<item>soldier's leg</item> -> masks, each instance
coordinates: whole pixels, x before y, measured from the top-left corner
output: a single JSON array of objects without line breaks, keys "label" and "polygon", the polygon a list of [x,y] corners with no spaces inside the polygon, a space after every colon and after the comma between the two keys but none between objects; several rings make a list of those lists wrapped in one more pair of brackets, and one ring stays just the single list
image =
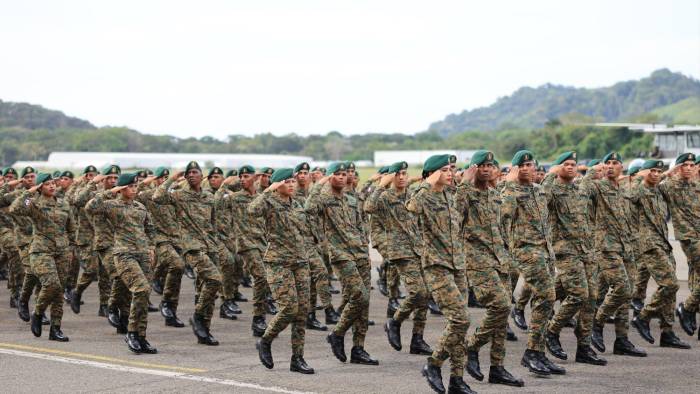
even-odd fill
[{"label": "soldier's leg", "polygon": [[115,268],[118,274],[119,278],[116,282],[125,287],[131,295],[131,301],[127,312],[129,317],[128,327],[128,331],[138,333],[139,336],[146,336],[148,313],[148,301],[151,289],[149,282],[142,268],[149,264],[149,259],[147,255],[140,256],[121,254],[115,255]]},{"label": "soldier's leg", "polygon": [[298,308],[297,314],[292,322],[291,342],[293,355],[303,357],[304,353],[305,337],[305,325],[306,317],[311,309],[309,302],[310,296],[309,280],[310,272],[308,266],[304,265],[293,271],[294,277],[294,282],[296,289]]},{"label": "soldier's leg", "polygon": [[266,311],[265,306],[265,298],[267,294],[267,290],[268,286],[260,252],[256,249],[252,249],[242,253],[241,255],[254,281],[253,288],[253,316],[264,316]]},{"label": "soldier's leg", "polygon": [[66,274],[65,285],[64,287],[70,290],[75,288],[79,272],[79,261],[80,251],[78,247],[73,247],[70,251],[66,265]]},{"label": "soldier's leg", "polygon": [[387,272],[386,276],[387,286],[389,293],[389,298],[399,298],[400,294],[400,275],[396,266],[392,262],[388,262],[387,267]]},{"label": "soldier's leg", "polygon": [[683,303],[683,308],[688,312],[694,313],[698,312],[700,305],[700,240],[682,241],[681,245],[688,261],[689,271],[693,275],[689,275],[689,288],[691,292],[688,298]]},{"label": "soldier's leg", "polygon": [[235,268],[234,257],[223,244],[219,248],[218,255],[219,267],[222,277],[222,285],[221,290],[222,300],[233,300],[237,289],[237,285],[235,281]]},{"label": "soldier's leg", "polygon": [[206,328],[210,327],[211,318],[213,313],[216,296],[221,286],[222,277],[219,271],[207,254],[199,251],[188,252],[185,256],[185,262],[189,264],[193,269],[198,277],[202,279],[202,286],[195,309],[195,314],[201,317]]},{"label": "soldier's leg", "polygon": [[565,324],[579,312],[589,297],[588,292],[588,282],[584,262],[580,256],[567,255],[569,256],[557,256],[556,263],[557,272],[557,282],[561,284],[565,297],[556,313],[549,323],[548,328],[549,332],[558,335],[561,331]]},{"label": "soldier's leg", "polygon": [[405,259],[401,260],[392,261],[390,265],[396,267],[408,293],[406,297],[393,315],[393,319],[400,324],[410,316],[412,312],[414,313],[413,326],[413,334],[418,334],[423,335],[426,322],[428,294],[427,288],[419,266],[421,261],[417,259]]},{"label": "soldier's leg", "polygon": [[[622,308],[628,313],[631,296],[631,284],[621,255],[613,252],[610,252],[601,254],[600,265],[600,279],[610,286],[610,291],[605,288],[606,295],[602,304],[598,309],[595,318],[594,324],[599,327],[603,326],[608,318],[616,314],[617,310]],[[619,315],[620,320],[616,320],[616,334],[626,336],[627,331],[624,327],[628,322],[624,320],[623,316]]]},{"label": "soldier's leg", "polygon": [[[521,289],[521,292],[519,296],[516,301],[515,308],[521,310],[525,310],[527,304],[531,299],[533,294],[533,290],[526,280],[525,280]],[[523,276],[524,278],[524,273]]]},{"label": "soldier's leg", "polygon": [[[40,279],[37,273],[33,271],[30,256],[27,249],[23,250],[20,250],[19,255],[20,261],[24,272],[24,276],[20,296],[20,303],[26,304],[29,302],[32,292],[41,285]],[[55,264],[53,264],[53,265],[55,269]]]},{"label": "soldier's leg", "polygon": [[637,278],[636,262],[631,257],[623,256],[623,262],[627,277],[628,283],[627,283],[630,296],[628,300],[615,312],[615,329],[617,338],[627,337],[629,329],[629,311],[631,308],[631,297],[634,284]]},{"label": "soldier's leg", "polygon": [[478,302],[486,308],[486,312],[480,325],[467,341],[467,350],[477,352],[483,346],[491,340],[491,366],[502,366],[505,355],[505,338],[507,321],[510,309],[510,299],[508,289],[504,286],[498,272],[492,269],[476,270],[468,270],[467,275]]},{"label": "soldier's leg", "polygon": [[41,289],[36,301],[36,305],[34,314],[40,316],[44,314],[47,308],[51,307],[51,323],[53,326],[60,327],[63,313],[62,287],[55,261],[53,256],[46,254],[34,253],[29,257],[32,273],[38,278],[41,283]]},{"label": "soldier's leg", "polygon": [[[428,361],[432,365],[439,367],[449,358],[451,362],[451,376],[463,376],[465,355],[465,339],[469,326],[469,317],[466,304],[466,293],[461,292],[459,287],[466,287],[466,279],[456,280],[456,275],[464,276],[463,272],[457,272],[440,266],[435,265],[424,268],[425,279],[432,295],[443,313],[447,322],[438,343]],[[462,286],[458,285],[457,281],[462,282]]]},{"label": "soldier's leg", "polygon": [[658,249],[653,249],[641,255],[639,261],[642,264],[647,267],[649,273],[658,286],[649,303],[645,305],[640,313],[639,317],[647,321],[653,318],[659,318],[662,331],[672,331],[673,317],[673,311],[675,304],[675,298],[679,287],[675,273],[675,269],[669,258],[668,254],[664,250]]},{"label": "soldier's leg", "polygon": [[277,300],[279,309],[277,314],[273,316],[264,333],[262,339],[267,342],[271,342],[295,319],[298,312],[299,301],[297,293],[294,274],[292,270],[279,263],[271,264],[263,263],[266,274],[266,279],[269,284],[274,297]]},{"label": "soldier's leg", "polygon": [[25,276],[24,269],[21,262],[19,254],[14,247],[5,251],[5,255],[7,256],[8,274],[8,285],[12,297],[16,299],[19,298]]},{"label": "soldier's leg", "polygon": [[578,345],[582,347],[588,347],[591,343],[591,335],[594,317],[597,305],[598,293],[598,281],[599,269],[597,261],[591,258],[584,261],[584,265],[587,281],[588,297],[584,302],[580,310],[575,331]]},{"label": "soldier's leg", "polygon": [[369,305],[369,293],[364,283],[364,279],[360,273],[354,261],[338,261],[332,263],[338,273],[342,286],[343,298],[347,299],[347,303],[343,309],[340,318],[333,331],[334,335],[344,336],[348,329],[354,324],[356,320],[361,319],[362,315]]},{"label": "soldier's leg", "polygon": [[525,282],[530,288],[532,292],[531,311],[531,321],[529,327],[528,340],[527,349],[539,352],[544,352],[544,334],[546,327],[555,299],[554,281],[550,274],[547,259],[544,255],[537,253],[526,257],[520,263],[520,271],[524,278]]},{"label": "soldier's leg", "polygon": [[331,303],[331,295],[330,290],[329,275],[325,265],[321,257],[315,247],[313,249],[309,249],[309,265],[311,278],[310,297],[309,296],[310,307],[309,311],[312,311],[316,304],[316,296],[320,300],[321,306],[325,309],[332,306]]},{"label": "soldier's leg", "polygon": [[634,284],[634,290],[632,298],[634,300],[639,300],[644,303],[646,297],[648,282],[651,277],[651,275],[645,263],[643,263],[641,258],[637,260],[638,268],[638,274]]},{"label": "soldier's leg", "polygon": [[157,258],[160,266],[164,267],[165,275],[165,279],[163,287],[163,294],[162,301],[169,303],[175,311],[179,303],[179,298],[182,279],[185,264],[179,252],[175,249],[173,245],[169,243],[162,243],[157,246],[156,251]]},{"label": "soldier's leg", "polygon": [[363,304],[361,310],[359,318],[354,321],[353,328],[353,345],[355,346],[364,347],[364,342],[368,328],[369,316],[369,308],[371,281],[371,266],[369,258],[361,258],[355,262],[357,271],[362,279],[362,286],[365,288],[363,293],[367,294],[367,302]]}]

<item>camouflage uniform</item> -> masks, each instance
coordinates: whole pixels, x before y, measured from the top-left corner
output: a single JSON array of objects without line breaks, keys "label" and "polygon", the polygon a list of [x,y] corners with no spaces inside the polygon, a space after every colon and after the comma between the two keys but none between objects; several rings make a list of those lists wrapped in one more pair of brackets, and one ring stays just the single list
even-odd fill
[{"label": "camouflage uniform", "polygon": [[214,194],[217,210],[217,215],[215,219],[216,227],[219,238],[219,260],[222,277],[222,296],[223,300],[233,300],[238,292],[241,279],[241,270],[238,262],[235,257],[238,253],[236,240],[237,238],[235,222],[233,216],[233,211],[230,202],[233,193],[223,185]]},{"label": "camouflage uniform", "polygon": [[21,263],[19,252],[17,248],[14,232],[14,224],[9,211],[9,205],[13,202],[12,197],[4,198],[10,192],[9,187],[5,184],[0,189],[0,249],[2,249],[3,254],[7,260],[8,280],[7,285],[12,298],[18,299],[24,279],[24,269]]},{"label": "camouflage uniform", "polygon": [[555,288],[550,266],[554,257],[549,233],[548,222],[547,200],[544,191],[537,185],[521,185],[514,182],[506,182],[502,195],[503,200],[501,212],[504,232],[508,248],[517,264],[526,284],[530,286],[533,293],[531,304],[532,315],[529,330],[527,349],[538,352],[544,352],[544,333],[555,299]]},{"label": "camouflage uniform", "polygon": [[34,195],[28,191],[24,191],[10,206],[10,212],[14,215],[27,218],[32,222],[33,234],[29,248],[31,273],[37,277],[41,284],[41,290],[36,300],[35,315],[43,315],[47,308],[51,307],[51,326],[60,327],[63,313],[63,305],[62,292],[64,285],[66,264],[70,245],[74,243],[73,238],[68,236],[75,233],[75,228],[70,210],[69,204],[62,199],[48,198],[38,195]]},{"label": "camouflage uniform", "polygon": [[215,207],[214,198],[209,192],[203,191],[197,192],[186,184],[181,188],[175,189],[171,187],[174,182],[174,178],[170,178],[157,187],[152,199],[158,204],[170,205],[174,206],[181,228],[183,253],[185,261],[195,270],[197,276],[202,282],[202,286],[195,309],[195,314],[200,317],[206,328],[210,327],[216,296],[221,286],[221,274],[211,259],[216,259],[215,253],[217,253],[214,227]]},{"label": "camouflage uniform", "polygon": [[447,322],[437,346],[427,362],[439,368],[449,357],[451,366],[451,376],[463,377],[466,351],[465,340],[470,323],[467,307],[467,288],[464,257],[460,235],[461,216],[458,211],[452,194],[446,191],[436,192],[431,190],[429,184],[424,182],[409,199],[406,208],[417,216],[420,232],[423,270],[426,283],[434,299],[446,318]]},{"label": "camouflage uniform", "polygon": [[455,197],[459,211],[463,214],[462,235],[465,245],[467,279],[479,303],[486,307],[486,313],[480,326],[468,339],[467,350],[478,352],[480,348],[491,341],[491,366],[503,366],[506,350],[505,345],[506,329],[510,307],[510,291],[509,274],[512,264],[512,257],[508,254],[501,230],[500,207],[502,203],[500,194],[494,189],[481,190],[469,183],[464,183],[457,186]]},{"label": "camouflage uniform", "polygon": [[257,195],[247,208],[248,213],[252,216],[263,218],[268,236],[268,242],[263,258],[268,283],[279,306],[279,312],[272,318],[263,335],[263,340],[270,342],[292,322],[291,340],[292,350],[295,356],[303,356],[304,352],[306,314],[309,309],[309,265],[307,261],[305,240],[300,230],[307,226],[303,208],[298,201],[291,199],[286,201],[273,192],[268,191]]},{"label": "camouflage uniform", "polygon": [[[110,219],[115,228],[113,252],[115,269],[117,277],[112,286],[119,288],[117,293],[128,297],[118,302],[123,316],[129,315],[128,331],[137,333],[141,337],[146,337],[148,310],[148,302],[151,289],[146,274],[149,270],[149,247],[155,233],[150,216],[144,205],[137,201],[127,202],[121,199],[115,199],[115,194],[109,190],[97,194],[87,205],[86,210],[94,215],[98,215]],[[131,297],[130,308],[126,308],[129,293]]]}]

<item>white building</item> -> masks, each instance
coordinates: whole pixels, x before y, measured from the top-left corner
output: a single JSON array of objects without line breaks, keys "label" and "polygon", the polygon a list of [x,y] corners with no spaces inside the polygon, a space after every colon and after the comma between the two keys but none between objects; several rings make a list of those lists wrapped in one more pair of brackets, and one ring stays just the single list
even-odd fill
[{"label": "white building", "polygon": [[396,162],[405,161],[410,165],[422,165],[430,156],[442,154],[456,155],[458,163],[465,163],[470,161],[472,156],[477,150],[394,150],[392,151],[374,151],[374,165],[378,167],[390,165]]}]

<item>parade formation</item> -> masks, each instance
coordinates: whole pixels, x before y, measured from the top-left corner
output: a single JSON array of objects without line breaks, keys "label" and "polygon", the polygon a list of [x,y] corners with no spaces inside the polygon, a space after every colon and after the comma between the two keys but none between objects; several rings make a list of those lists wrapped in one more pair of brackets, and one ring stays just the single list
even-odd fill
[{"label": "parade formation", "polygon": [[[220,345],[210,326],[218,308],[218,317],[237,323],[241,301],[253,304],[250,347],[265,368],[274,369],[272,343],[288,326],[291,332],[291,371],[314,375],[313,361],[304,359],[305,330],[327,331],[328,350],[341,362],[378,366],[392,360],[377,360],[364,345],[368,331],[371,282],[370,245],[381,254],[379,291],[388,297],[386,322],[379,322],[392,349],[416,355],[415,374],[421,374],[435,393],[473,393],[463,374],[482,382],[486,376],[480,365],[481,349],[490,343],[488,383],[523,387],[526,381],[504,367],[507,340],[517,340],[508,320],[527,333],[527,348],[519,358],[524,371],[539,376],[566,375],[566,369],[552,360],[571,357],[559,340],[564,327],[572,327],[576,338],[575,361],[595,368],[622,361],[598,355],[609,351],[618,356],[647,357],[638,339],[673,350],[692,348],[676,332],[695,335],[700,297],[700,161],[692,152],[679,155],[668,170],[661,160],[650,159],[624,173],[622,156],[615,151],[581,166],[576,151],[563,152],[545,172],[532,151],[517,151],[508,168],[501,168],[491,151],[479,150],[461,170],[454,155],[434,155],[424,162],[421,176],[410,177],[406,161],[382,168],[361,185],[353,162],[331,162],[326,169],[300,162],[295,168],[257,168],[247,165],[226,172],[217,166],[206,170],[193,160],[182,170],[163,168],[124,173],[118,165],[87,166],[80,175],[71,172],[39,173],[32,167],[3,169],[0,190],[0,249],[12,306],[34,337],[42,337],[46,325],[50,341],[69,342],[70,328],[61,324],[66,305],[75,314],[83,313],[85,290],[94,283],[99,292],[99,314],[116,330],[131,353],[157,353],[158,338],[148,337],[149,312],[160,312],[166,326],[176,329],[189,325],[201,348]],[[669,235],[668,221],[688,260],[690,297],[676,301],[679,285]],[[184,317],[179,315],[181,285],[186,278],[195,280],[194,314]],[[441,337],[433,344],[423,338],[429,313],[445,321]],[[486,309],[482,321],[471,321],[469,308],[477,306]],[[604,324],[614,323],[615,340],[603,337]],[[650,321],[658,320],[661,338],[653,338]],[[647,304],[647,285],[652,278],[657,287]],[[238,290],[241,286],[252,287],[251,301]],[[331,294],[341,293],[341,303],[334,307]],[[449,359],[449,378],[443,379],[443,366]],[[352,345],[346,345],[346,333],[352,329]],[[514,294],[519,278],[523,281],[522,292]],[[410,326],[411,336],[402,335],[401,327]],[[630,327],[639,335],[633,344]],[[682,330],[673,330],[676,318]],[[529,303],[530,321],[524,316]]]}]

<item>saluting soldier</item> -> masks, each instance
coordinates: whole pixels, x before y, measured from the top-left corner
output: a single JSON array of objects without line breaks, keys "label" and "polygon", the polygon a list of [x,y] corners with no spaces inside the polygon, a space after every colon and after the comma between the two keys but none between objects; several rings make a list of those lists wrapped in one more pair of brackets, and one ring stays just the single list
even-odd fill
[{"label": "saluting soldier", "polygon": [[[7,167],[2,170],[3,183],[0,187],[0,247],[6,259],[8,274],[8,288],[10,291],[10,308],[17,308],[24,277],[24,270],[22,266],[14,234],[14,223],[8,212],[11,201],[5,201],[4,196],[14,190],[14,186],[10,186],[13,181],[17,180],[17,173],[15,169],[11,167]],[[28,308],[26,314],[28,319]]]}]

